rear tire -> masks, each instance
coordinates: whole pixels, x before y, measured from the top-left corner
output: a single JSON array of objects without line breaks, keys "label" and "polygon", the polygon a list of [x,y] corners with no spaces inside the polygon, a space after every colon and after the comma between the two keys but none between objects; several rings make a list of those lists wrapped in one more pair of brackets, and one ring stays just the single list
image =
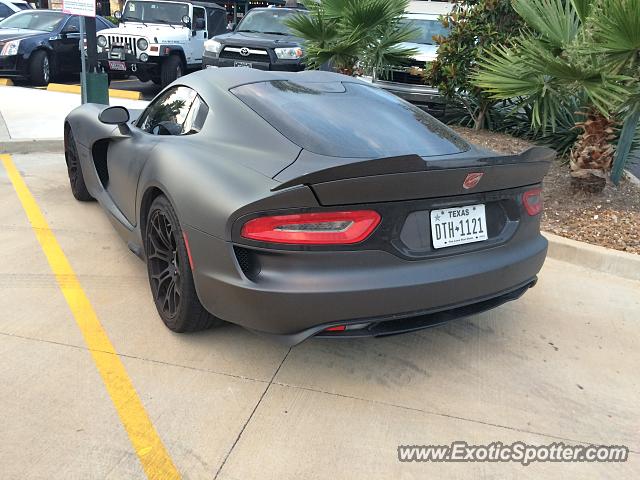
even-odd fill
[{"label": "rear tire", "polygon": [[72,132],[70,128],[67,129],[65,137],[65,157],[71,189],[74,196],[78,201],[91,201],[93,198],[88,191],[85,183],[77,150],[77,146]]},{"label": "rear tire", "polygon": [[169,201],[164,195],[160,195],[152,203],[147,216],[144,240],[147,268],[153,299],[161,319],[170,330],[180,333],[198,331],[223,323],[204,309],[197,295],[182,230],[175,212]]},{"label": "rear tire", "polygon": [[42,50],[37,50],[32,55],[29,65],[29,73],[32,84],[36,86],[45,86],[49,84],[51,78],[52,64],[46,51]]},{"label": "rear tire", "polygon": [[160,81],[163,88],[182,76],[184,73],[184,66],[182,61],[179,56],[174,54],[169,56],[161,65],[161,72]]}]

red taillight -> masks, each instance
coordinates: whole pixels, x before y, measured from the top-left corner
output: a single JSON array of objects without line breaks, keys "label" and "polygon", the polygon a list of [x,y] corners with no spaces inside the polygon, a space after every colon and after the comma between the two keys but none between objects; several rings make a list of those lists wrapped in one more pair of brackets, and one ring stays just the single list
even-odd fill
[{"label": "red taillight", "polygon": [[344,325],[337,325],[339,326],[329,327],[324,330],[328,332],[335,331],[344,331],[346,330],[346,326]]},{"label": "red taillight", "polygon": [[543,203],[542,190],[539,188],[531,190],[524,193],[522,201],[525,208],[527,212],[530,216],[534,216],[542,212],[543,207]]},{"label": "red taillight", "polygon": [[292,244],[314,244],[318,245],[341,244],[354,244],[362,241],[370,235],[380,222],[381,217],[377,212],[369,210],[348,211],[313,213],[259,217],[249,221],[242,227],[241,235],[245,238],[262,242]]}]

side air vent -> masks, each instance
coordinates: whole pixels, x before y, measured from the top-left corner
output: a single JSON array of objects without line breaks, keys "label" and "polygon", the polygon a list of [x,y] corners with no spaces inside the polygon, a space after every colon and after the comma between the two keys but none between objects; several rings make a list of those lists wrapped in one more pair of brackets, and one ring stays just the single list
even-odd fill
[{"label": "side air vent", "polygon": [[98,176],[104,188],[108,187],[109,177],[107,163],[107,152],[110,141],[108,138],[96,141],[92,149],[92,154]]},{"label": "side air vent", "polygon": [[255,253],[250,250],[243,247],[234,246],[234,252],[240,268],[246,277],[251,280],[254,281],[260,271],[260,265],[257,257]]}]

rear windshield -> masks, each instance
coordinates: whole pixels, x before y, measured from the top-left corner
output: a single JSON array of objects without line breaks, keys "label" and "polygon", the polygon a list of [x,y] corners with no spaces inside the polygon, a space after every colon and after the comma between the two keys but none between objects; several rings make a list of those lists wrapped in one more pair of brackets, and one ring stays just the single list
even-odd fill
[{"label": "rear windshield", "polygon": [[362,158],[377,158],[413,154],[428,156],[452,154],[468,150],[469,145],[448,128],[421,110],[375,87],[348,82],[314,83],[299,83],[279,80],[245,85],[234,88],[230,91],[291,141],[304,149],[321,155]]}]

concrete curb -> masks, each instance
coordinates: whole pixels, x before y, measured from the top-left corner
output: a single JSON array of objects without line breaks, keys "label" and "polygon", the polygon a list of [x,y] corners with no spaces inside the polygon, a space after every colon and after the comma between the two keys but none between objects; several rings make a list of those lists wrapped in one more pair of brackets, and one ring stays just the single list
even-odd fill
[{"label": "concrete curb", "polygon": [[545,232],[542,234],[548,239],[549,243],[548,256],[552,258],[620,277],[640,281],[640,255],[633,254],[589,244],[569,239]]},{"label": "concrete curb", "polygon": [[64,144],[63,139],[51,138],[53,139],[18,139],[0,140],[0,153],[17,154],[24,154],[41,152],[44,153],[60,153],[64,152]]},{"label": "concrete curb", "polygon": [[[142,100],[142,95],[140,92],[114,89],[108,89],[109,97],[118,98],[128,99],[133,100]],[[47,87],[47,91],[52,91],[66,93],[81,94],[80,85],[71,85],[51,83]]]}]

